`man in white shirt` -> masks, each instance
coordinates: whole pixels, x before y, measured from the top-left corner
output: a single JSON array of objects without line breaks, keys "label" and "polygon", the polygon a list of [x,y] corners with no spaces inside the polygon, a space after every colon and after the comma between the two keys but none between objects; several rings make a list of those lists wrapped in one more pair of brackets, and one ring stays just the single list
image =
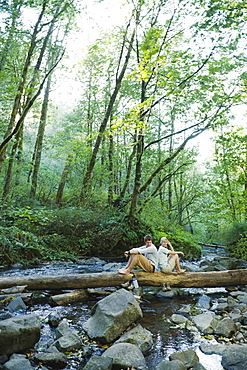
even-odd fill
[{"label": "man in white shirt", "polygon": [[138,266],[142,268],[145,272],[153,273],[157,267],[158,265],[158,254],[157,249],[153,243],[152,242],[152,236],[147,234],[144,238],[145,245],[141,247],[137,248],[133,248],[128,251],[124,252],[125,256],[130,258],[129,259],[127,265],[123,268],[122,268],[117,271],[121,274],[130,274],[131,271],[134,266]]}]

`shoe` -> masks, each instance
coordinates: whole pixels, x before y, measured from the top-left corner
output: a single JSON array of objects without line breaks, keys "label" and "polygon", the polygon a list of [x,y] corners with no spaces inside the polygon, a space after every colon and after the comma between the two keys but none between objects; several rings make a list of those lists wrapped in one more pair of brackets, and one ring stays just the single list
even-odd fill
[{"label": "shoe", "polygon": [[129,290],[133,290],[135,288],[133,282],[131,282],[133,281],[129,282],[129,286],[126,288]]},{"label": "shoe", "polygon": [[166,290],[167,292],[166,283],[162,283],[161,288],[161,290],[165,292]]},{"label": "shoe", "polygon": [[126,288],[128,288],[130,284],[130,281],[128,281],[119,285],[121,285],[121,287]]}]

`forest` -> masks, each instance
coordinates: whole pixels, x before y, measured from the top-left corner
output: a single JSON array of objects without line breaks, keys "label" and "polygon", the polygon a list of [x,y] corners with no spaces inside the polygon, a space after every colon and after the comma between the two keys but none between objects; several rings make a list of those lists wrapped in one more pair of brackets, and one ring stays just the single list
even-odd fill
[{"label": "forest", "polygon": [[[111,8],[111,0],[0,0],[0,109],[1,113],[0,130],[0,261],[2,265],[60,259],[76,260],[77,256],[120,256],[126,248],[142,245],[144,234],[151,234],[157,247],[161,236],[167,236],[176,248],[183,251],[186,259],[200,257],[199,242],[226,246],[230,255],[247,260],[247,162],[246,99],[247,76],[246,67],[246,35],[247,5],[241,0],[136,0],[114,1],[114,6],[119,8],[118,17]],[[101,13],[105,6],[99,26],[93,17]],[[200,162],[201,149],[209,154]],[[211,140],[205,139],[210,132]]]}]

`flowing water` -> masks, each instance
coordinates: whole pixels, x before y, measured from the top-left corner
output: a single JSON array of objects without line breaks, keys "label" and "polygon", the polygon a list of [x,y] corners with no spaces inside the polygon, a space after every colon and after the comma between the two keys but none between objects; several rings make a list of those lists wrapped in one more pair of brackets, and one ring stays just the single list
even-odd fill
[{"label": "flowing water", "polygon": [[[180,326],[171,324],[168,319],[174,313],[189,305],[194,306],[197,302],[200,295],[205,294],[211,294],[212,299],[219,294],[224,294],[225,288],[213,288],[183,289],[185,294],[175,298],[163,298],[156,295],[158,288],[149,287],[145,287],[141,306],[143,313],[143,317],[140,323],[145,328],[152,332],[154,344],[151,350],[144,354],[149,370],[155,369],[156,365],[173,353],[183,351],[187,349],[194,349],[199,357],[200,361],[207,370],[222,370],[221,361],[221,356],[217,355],[205,355],[198,349],[199,345],[204,339],[200,337],[199,333],[192,331]],[[34,292],[34,301],[32,306],[28,308],[27,312],[34,313],[40,316],[43,322],[42,333],[41,338],[37,346],[38,350],[46,349],[54,340],[54,329],[49,326],[47,322],[48,314],[56,312],[68,319],[72,328],[76,329],[80,334],[84,322],[89,318],[91,309],[99,298],[93,297],[90,300],[61,306],[53,307],[49,304],[48,297],[52,292]],[[31,275],[35,274],[44,275],[59,275],[77,273],[101,272],[103,269],[103,264],[87,265],[82,263],[63,262],[59,263],[53,263],[31,268],[16,267],[11,269],[1,271],[0,276],[23,275]],[[80,351],[69,356],[69,363],[64,370],[82,370],[85,364],[86,359]],[[211,259],[217,255],[224,255],[223,249],[203,248],[202,259]],[[96,344],[89,348],[94,355],[100,355],[103,349]],[[54,294],[60,294],[55,291]]]}]

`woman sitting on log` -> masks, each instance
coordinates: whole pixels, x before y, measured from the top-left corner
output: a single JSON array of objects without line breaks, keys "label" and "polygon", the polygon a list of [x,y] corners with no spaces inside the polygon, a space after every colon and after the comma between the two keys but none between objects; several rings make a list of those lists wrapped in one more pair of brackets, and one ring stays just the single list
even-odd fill
[{"label": "woman sitting on log", "polygon": [[[177,255],[182,254],[180,255],[184,256],[184,253],[180,251],[175,251],[170,242],[166,237],[162,237],[160,240],[160,244],[161,244],[158,251],[158,262],[160,270],[163,273],[171,273],[175,267],[177,273],[183,273],[187,270],[181,269],[180,264],[179,256]],[[164,291],[171,290],[169,283],[162,283],[162,290]],[[169,245],[170,249],[167,248]]]},{"label": "woman sitting on log", "polygon": [[[178,255],[180,254],[184,257],[184,253],[180,251],[175,251],[170,242],[166,237],[162,237],[160,241],[160,246],[158,251],[159,265],[160,271],[164,273],[168,273],[172,272],[175,267],[177,273],[182,273],[186,271],[185,269],[181,269],[180,265],[180,261]],[[167,248],[169,245],[170,249]]]},{"label": "woman sitting on log", "polygon": [[158,256],[157,249],[153,243],[152,242],[152,236],[147,234],[144,238],[145,245],[141,247],[137,248],[133,248],[128,251],[124,252],[125,256],[130,258],[129,259],[127,265],[123,268],[122,268],[117,271],[121,274],[130,274],[131,271],[134,266],[138,266],[142,268],[145,272],[153,273],[158,264]]}]

